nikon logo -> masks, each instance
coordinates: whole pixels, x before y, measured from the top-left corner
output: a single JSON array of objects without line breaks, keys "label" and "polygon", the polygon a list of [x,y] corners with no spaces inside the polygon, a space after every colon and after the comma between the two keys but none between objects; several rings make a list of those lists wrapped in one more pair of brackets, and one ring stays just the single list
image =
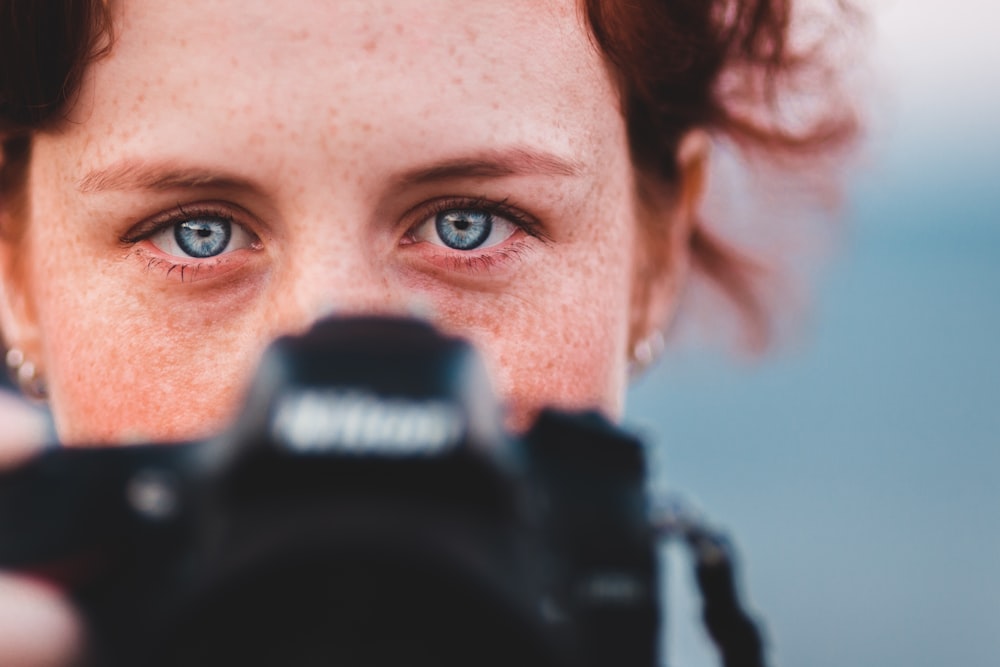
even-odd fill
[{"label": "nikon logo", "polygon": [[327,390],[297,393],[279,400],[272,425],[272,433],[278,441],[294,451],[302,453],[330,453],[388,455],[394,456],[433,455],[457,444],[463,433],[463,416],[453,405],[439,400],[384,399],[364,392]]}]

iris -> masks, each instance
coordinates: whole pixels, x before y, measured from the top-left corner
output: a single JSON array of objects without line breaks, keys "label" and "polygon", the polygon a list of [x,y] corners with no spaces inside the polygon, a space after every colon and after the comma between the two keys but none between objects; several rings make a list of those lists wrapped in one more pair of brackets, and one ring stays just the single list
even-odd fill
[{"label": "iris", "polygon": [[489,212],[472,209],[451,209],[437,214],[435,221],[436,230],[440,238],[448,247],[458,250],[468,250],[476,248],[485,242],[490,236],[493,225],[493,217]]},{"label": "iris", "polygon": [[196,219],[182,222],[176,225],[174,229],[174,235],[177,245],[184,253],[196,258],[209,258],[220,254],[228,247],[232,233],[230,222],[224,220]]}]

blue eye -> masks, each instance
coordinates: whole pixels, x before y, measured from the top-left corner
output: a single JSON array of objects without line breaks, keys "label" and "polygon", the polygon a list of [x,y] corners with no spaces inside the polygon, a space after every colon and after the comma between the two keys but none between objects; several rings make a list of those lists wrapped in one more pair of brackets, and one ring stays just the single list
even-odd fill
[{"label": "blue eye", "polygon": [[209,258],[220,254],[226,249],[232,236],[231,223],[223,220],[191,220],[174,225],[174,238],[179,249],[189,256],[197,258]]},{"label": "blue eye", "polygon": [[476,207],[462,208],[455,207],[440,211],[417,227],[414,232],[415,239],[455,250],[464,251],[487,248],[503,242],[516,232],[519,227],[504,216],[496,215],[488,209]]},{"label": "blue eye", "polygon": [[191,214],[182,219],[166,224],[149,237],[151,243],[163,252],[175,257],[199,259],[207,259],[240,249],[250,247],[254,244],[254,237],[242,226],[223,217],[207,214]]},{"label": "blue eye", "polygon": [[435,227],[439,237],[448,247],[458,250],[469,250],[478,247],[489,237],[493,227],[493,216],[485,211],[470,209],[457,209],[440,212],[435,216]]}]

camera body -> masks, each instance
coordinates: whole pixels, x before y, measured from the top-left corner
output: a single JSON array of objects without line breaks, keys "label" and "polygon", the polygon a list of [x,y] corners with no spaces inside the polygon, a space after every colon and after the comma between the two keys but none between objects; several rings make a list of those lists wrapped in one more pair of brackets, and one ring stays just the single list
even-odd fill
[{"label": "camera body", "polygon": [[104,667],[179,665],[502,665],[651,667],[656,664],[660,613],[656,539],[647,514],[644,465],[641,444],[597,415],[545,411],[521,437],[505,433],[480,362],[468,345],[416,320],[368,317],[322,320],[304,335],[279,339],[265,355],[241,415],[227,432],[208,441],[131,447],[54,449],[0,477],[0,565],[53,580],[68,591],[87,622],[90,663]]}]

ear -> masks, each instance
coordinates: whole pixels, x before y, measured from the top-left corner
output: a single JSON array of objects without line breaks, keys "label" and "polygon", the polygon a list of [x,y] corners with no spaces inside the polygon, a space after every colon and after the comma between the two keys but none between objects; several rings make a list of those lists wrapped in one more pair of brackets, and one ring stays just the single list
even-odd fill
[{"label": "ear", "polygon": [[711,140],[704,130],[692,130],[680,140],[677,152],[677,177],[673,183],[664,183],[649,176],[639,175],[639,225],[636,271],[633,293],[633,313],[629,344],[630,356],[638,344],[667,329],[673,317],[690,269],[690,241],[698,223],[698,214],[707,184]]},{"label": "ear", "polygon": [[21,350],[36,363],[39,346],[38,326],[27,298],[27,291],[22,268],[17,261],[18,243],[0,235],[0,332],[4,346],[9,349],[15,347]]},{"label": "ear", "polygon": [[5,160],[6,156],[0,153],[0,337],[5,348],[19,348],[32,363],[39,365],[40,343],[39,329],[29,295],[25,256],[27,249],[25,241],[25,229],[27,218],[23,175],[20,171],[25,166]]}]

